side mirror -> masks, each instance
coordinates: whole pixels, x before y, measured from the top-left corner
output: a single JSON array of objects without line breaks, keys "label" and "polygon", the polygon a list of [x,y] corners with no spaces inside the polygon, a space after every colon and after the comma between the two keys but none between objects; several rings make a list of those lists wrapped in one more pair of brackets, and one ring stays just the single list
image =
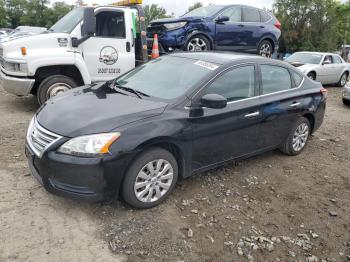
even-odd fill
[{"label": "side mirror", "polygon": [[214,94],[207,94],[202,97],[200,102],[202,107],[205,107],[213,109],[222,109],[226,107],[227,105],[227,99],[224,97],[220,95]]},{"label": "side mirror", "polygon": [[221,16],[217,18],[216,21],[217,23],[221,23],[230,21],[230,18],[227,16]]},{"label": "side mirror", "polygon": [[327,65],[332,64],[332,62],[328,60],[325,60],[323,63],[323,65]]},{"label": "side mirror", "polygon": [[88,37],[93,36],[96,32],[96,20],[94,10],[94,8],[88,7],[86,8],[84,8],[84,12],[82,30],[81,28],[82,37]]}]

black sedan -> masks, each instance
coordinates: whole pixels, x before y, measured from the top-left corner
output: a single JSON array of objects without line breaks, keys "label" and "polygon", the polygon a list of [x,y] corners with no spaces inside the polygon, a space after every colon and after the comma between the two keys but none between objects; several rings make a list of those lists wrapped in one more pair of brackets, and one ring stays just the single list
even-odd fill
[{"label": "black sedan", "polygon": [[311,134],[319,128],[324,119],[327,92],[321,85],[307,78],[293,67],[281,62],[254,56],[213,53],[181,53],[162,57],[139,67],[113,81],[78,88],[48,101],[34,117],[27,132],[26,151],[31,172],[48,191],[61,196],[90,201],[99,201],[112,196],[121,196],[127,203],[136,208],[149,208],[158,205],[171,193],[177,181],[216,167],[230,161],[245,158],[278,148],[285,154],[293,156],[302,152]]}]

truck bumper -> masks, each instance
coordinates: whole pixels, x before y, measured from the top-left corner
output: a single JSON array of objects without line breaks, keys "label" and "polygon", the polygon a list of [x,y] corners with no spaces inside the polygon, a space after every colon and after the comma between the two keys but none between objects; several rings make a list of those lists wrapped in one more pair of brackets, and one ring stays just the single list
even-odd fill
[{"label": "truck bumper", "polygon": [[36,80],[32,79],[24,78],[12,77],[5,74],[0,70],[0,86],[1,86],[8,92],[15,95],[21,96],[25,96],[29,95],[32,88]]}]

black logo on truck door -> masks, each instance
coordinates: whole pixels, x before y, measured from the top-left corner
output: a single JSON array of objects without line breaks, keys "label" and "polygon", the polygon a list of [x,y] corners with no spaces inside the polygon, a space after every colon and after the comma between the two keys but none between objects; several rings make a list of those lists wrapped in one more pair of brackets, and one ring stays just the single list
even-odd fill
[{"label": "black logo on truck door", "polygon": [[100,56],[99,61],[107,65],[111,65],[115,64],[118,60],[118,54],[117,50],[113,47],[109,46],[106,46],[102,48],[100,52]]}]

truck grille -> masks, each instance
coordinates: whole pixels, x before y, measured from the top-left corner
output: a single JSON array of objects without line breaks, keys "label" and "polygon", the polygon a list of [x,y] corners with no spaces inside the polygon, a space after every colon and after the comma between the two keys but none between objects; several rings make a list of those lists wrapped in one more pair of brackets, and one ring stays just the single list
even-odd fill
[{"label": "truck grille", "polygon": [[35,117],[34,117],[29,126],[27,134],[27,142],[29,146],[38,157],[41,158],[47,149],[56,142],[60,140],[62,137],[58,135],[47,130],[38,123]]}]

